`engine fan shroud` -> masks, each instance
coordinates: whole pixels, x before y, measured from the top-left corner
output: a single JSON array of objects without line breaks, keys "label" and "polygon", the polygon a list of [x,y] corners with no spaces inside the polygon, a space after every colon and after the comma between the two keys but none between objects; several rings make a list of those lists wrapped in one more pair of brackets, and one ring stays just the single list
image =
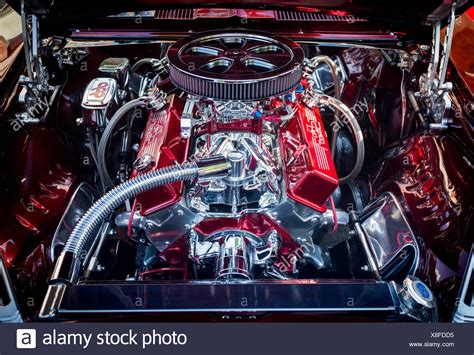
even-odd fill
[{"label": "engine fan shroud", "polygon": [[175,85],[186,92],[203,97],[220,100],[232,100],[253,101],[267,98],[283,94],[295,88],[300,83],[304,53],[301,47],[295,42],[285,38],[258,32],[238,30],[239,31],[209,32],[193,35],[176,42],[168,49],[168,58],[170,66],[170,78]]}]

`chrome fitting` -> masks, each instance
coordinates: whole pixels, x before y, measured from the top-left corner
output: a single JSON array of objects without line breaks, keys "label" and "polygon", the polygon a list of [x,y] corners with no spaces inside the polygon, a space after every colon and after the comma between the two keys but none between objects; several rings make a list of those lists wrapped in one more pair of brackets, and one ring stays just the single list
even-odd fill
[{"label": "chrome fitting", "polygon": [[231,165],[227,159],[223,156],[214,156],[207,159],[200,160],[195,162],[195,163],[198,168],[198,177],[200,181],[212,180],[216,178],[228,176]]}]

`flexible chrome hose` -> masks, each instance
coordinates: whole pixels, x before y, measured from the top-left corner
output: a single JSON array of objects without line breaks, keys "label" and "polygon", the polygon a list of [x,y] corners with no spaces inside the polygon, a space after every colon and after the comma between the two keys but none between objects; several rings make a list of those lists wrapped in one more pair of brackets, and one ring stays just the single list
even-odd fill
[{"label": "flexible chrome hose", "polygon": [[108,172],[106,164],[106,151],[108,142],[114,131],[117,125],[125,114],[126,114],[131,110],[137,107],[144,106],[144,101],[138,98],[128,102],[118,109],[112,117],[106,127],[101,137],[97,153],[98,165],[99,173],[102,176],[107,187],[112,188],[115,186]]},{"label": "flexible chrome hose", "polygon": [[223,176],[227,175],[230,166],[226,159],[220,156],[216,156],[208,159],[176,166],[170,166],[143,174],[124,182],[108,192],[92,205],[75,226],[62,251],[55,266],[51,281],[71,282],[76,278],[83,252],[92,241],[96,230],[105,219],[118,207],[125,201],[142,193],[163,185],[181,181],[191,181],[197,178],[207,178]]},{"label": "flexible chrome hose", "polygon": [[83,249],[90,235],[109,214],[118,207],[126,200],[131,198],[144,192],[163,185],[179,181],[197,179],[198,170],[197,166],[192,164],[188,166],[172,166],[150,172],[146,174],[140,175],[121,184],[107,193],[94,204],[83,216],[76,225],[64,247],[64,252],[72,252],[76,254]]},{"label": "flexible chrome hose", "polygon": [[[340,112],[346,119],[341,121],[344,123],[347,123],[351,130],[355,141],[357,154],[356,157],[356,161],[352,170],[349,174],[339,179],[339,183],[344,183],[352,180],[359,175],[363,165],[365,157],[365,147],[363,134],[359,124],[356,118],[351,111],[346,105],[336,98],[325,95],[319,96],[320,104],[327,105],[332,107]],[[339,129],[334,129],[332,134],[335,134]]]}]

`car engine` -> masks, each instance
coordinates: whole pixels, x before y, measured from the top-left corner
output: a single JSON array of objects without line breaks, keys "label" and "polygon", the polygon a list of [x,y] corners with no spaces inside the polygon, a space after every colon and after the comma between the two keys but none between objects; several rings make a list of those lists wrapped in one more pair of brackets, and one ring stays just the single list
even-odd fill
[{"label": "car engine", "polygon": [[[221,156],[225,157],[230,165],[229,176],[200,182],[192,186],[176,186],[172,193],[152,191],[137,198],[142,214],[140,221],[145,227],[146,236],[158,250],[162,251],[184,235],[188,234],[189,255],[199,268],[202,264],[215,263],[215,279],[253,278],[257,275],[284,278],[290,277],[276,268],[283,247],[290,253],[305,242],[319,225],[329,223],[326,202],[337,187],[338,181],[320,114],[317,108],[305,106],[302,79],[303,50],[295,43],[283,38],[275,38],[260,34],[231,32],[187,38],[174,44],[168,51],[171,81],[187,94],[184,108],[176,108],[177,114],[174,118],[165,110],[162,114],[150,116],[138,153],[136,174],[143,170],[166,165],[171,161],[180,163],[187,159],[198,160]],[[321,249],[315,247],[311,259],[319,269],[325,265]],[[160,146],[153,133],[161,130],[166,135],[176,132]],[[163,121],[167,119],[177,127],[163,128]],[[301,228],[309,218],[314,222],[306,227]],[[158,200],[152,196],[167,196],[166,200]]]},{"label": "car engine", "polygon": [[[218,157],[223,161],[198,181],[177,181],[136,194],[129,210],[118,212],[113,224],[128,231],[128,235],[139,242],[136,273],[127,276],[146,279],[175,277],[222,280],[257,279],[288,279],[297,277],[302,262],[315,270],[328,269],[332,264],[327,246],[315,244],[312,236],[337,229],[338,224],[348,224],[349,214],[335,208],[333,197],[338,191],[338,177],[333,161],[330,145],[319,107],[324,106],[338,110],[352,122],[359,152],[364,150],[357,121],[347,107],[338,99],[325,95],[314,81],[314,62],[305,58],[304,50],[296,43],[285,38],[257,32],[220,31],[190,36],[172,44],[163,59],[148,59],[149,63],[159,72],[144,89],[141,96],[118,107],[117,98],[126,87],[129,75],[127,58],[110,58],[101,63],[99,70],[104,76],[91,80],[83,95],[82,108],[85,121],[103,131],[98,149],[98,161],[107,185],[114,187],[117,179],[128,174],[133,178],[170,166],[180,167],[190,162],[212,161]],[[109,176],[103,151],[113,129],[123,114],[134,108],[146,107],[148,117],[139,142],[131,146],[137,152],[131,168],[120,171],[116,177]],[[162,87],[172,83],[180,93],[166,93]],[[88,266],[91,274],[102,267],[96,260]],[[131,145],[125,134],[120,141],[121,148]],[[334,62],[328,57],[321,56],[315,60],[321,59],[335,68]]]},{"label": "car engine", "polygon": [[[419,47],[401,50],[300,40],[250,29],[228,29],[216,31],[192,32],[175,40],[127,43],[82,40],[79,34],[65,42],[52,36],[32,63],[36,80],[20,77],[21,93],[14,122],[20,127],[10,148],[23,154],[16,169],[25,173],[14,178],[21,192],[12,220],[0,235],[21,235],[17,242],[5,242],[5,266],[15,265],[17,281],[26,294],[38,292],[42,308],[31,311],[30,317],[66,319],[71,315],[102,312],[106,309],[143,312],[129,303],[135,293],[148,300],[150,312],[194,310],[194,292],[203,310],[211,309],[202,293],[221,297],[217,313],[230,307],[237,294],[255,292],[255,309],[357,312],[398,314],[420,321],[434,321],[439,316],[434,293],[451,287],[440,286],[439,269],[462,270],[456,262],[470,241],[470,224],[460,227],[470,215],[469,190],[464,179],[472,170],[467,154],[451,159],[455,141],[439,134],[455,115],[456,106],[443,108],[443,119],[432,123],[418,103],[433,104],[422,92],[427,54]],[[44,236],[34,250],[25,247],[31,235]],[[346,302],[357,294],[354,311]],[[40,275],[30,282],[32,268]]]}]

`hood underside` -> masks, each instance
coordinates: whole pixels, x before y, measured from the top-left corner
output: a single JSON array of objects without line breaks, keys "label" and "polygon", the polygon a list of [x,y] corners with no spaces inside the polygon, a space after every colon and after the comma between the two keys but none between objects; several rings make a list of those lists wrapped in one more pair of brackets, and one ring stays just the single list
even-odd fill
[{"label": "hood underside", "polygon": [[[433,20],[446,18],[453,2],[449,0],[403,0],[382,2],[371,0],[297,0],[285,1],[263,0],[247,0],[231,1],[215,0],[211,2],[196,0],[177,1],[173,0],[136,0],[132,1],[118,0],[104,0],[100,1],[94,0],[71,1],[63,0],[24,0],[25,9],[27,13],[41,15],[43,23],[49,24],[53,29],[55,24],[64,23],[70,19],[77,21],[82,20],[88,20],[127,11],[138,11],[168,8],[204,7],[259,9],[283,9],[316,12],[336,12],[341,14],[362,17],[382,27],[386,28],[394,24],[401,25],[405,24],[411,28],[426,28],[427,23]],[[22,0],[7,0],[12,7],[20,12]],[[458,6],[459,12],[463,12],[468,6],[468,0],[458,0]]]}]

